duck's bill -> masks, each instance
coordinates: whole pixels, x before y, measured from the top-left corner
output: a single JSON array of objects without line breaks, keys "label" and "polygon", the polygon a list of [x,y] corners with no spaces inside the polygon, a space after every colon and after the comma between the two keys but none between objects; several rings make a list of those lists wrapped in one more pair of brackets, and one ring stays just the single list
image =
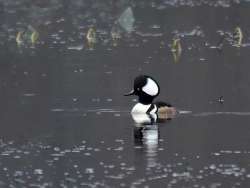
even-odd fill
[{"label": "duck's bill", "polygon": [[128,93],[124,94],[124,96],[130,96],[135,94],[135,92],[136,91],[132,90]]}]

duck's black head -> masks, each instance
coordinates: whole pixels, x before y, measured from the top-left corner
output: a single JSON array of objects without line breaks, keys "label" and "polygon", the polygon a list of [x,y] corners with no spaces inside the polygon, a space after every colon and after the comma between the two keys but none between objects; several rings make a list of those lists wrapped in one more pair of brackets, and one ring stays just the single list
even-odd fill
[{"label": "duck's black head", "polygon": [[141,76],[137,76],[134,81],[134,89],[130,92],[127,94],[125,94],[125,96],[136,95],[139,97],[139,102],[143,104],[151,104],[154,98],[158,96],[160,92],[160,89],[158,84],[152,77],[145,75],[139,75]]}]

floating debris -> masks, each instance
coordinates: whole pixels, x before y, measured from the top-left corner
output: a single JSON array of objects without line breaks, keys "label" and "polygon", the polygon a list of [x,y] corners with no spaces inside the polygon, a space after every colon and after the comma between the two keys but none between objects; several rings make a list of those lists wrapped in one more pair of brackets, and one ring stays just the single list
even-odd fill
[{"label": "floating debris", "polygon": [[39,37],[39,33],[37,31],[33,31],[30,38],[31,39],[31,43],[34,44],[35,44]]},{"label": "floating debris", "polygon": [[134,23],[135,21],[132,9],[133,8],[129,7],[128,8],[124,10],[124,11],[120,16],[118,19],[118,22],[119,24],[126,32],[131,33],[133,31],[134,27]]},{"label": "floating debris", "polygon": [[173,39],[173,42],[171,47],[171,51],[174,52],[181,52],[182,50],[180,40],[179,38],[175,38],[177,39]]},{"label": "floating debris", "polygon": [[239,47],[243,46],[242,45],[243,35],[242,31],[240,27],[236,27],[234,33],[233,34],[233,38],[235,42],[234,46]]},{"label": "floating debris", "polygon": [[172,42],[171,50],[173,55],[174,61],[175,63],[179,62],[182,50],[180,40],[179,38],[175,38],[177,39],[173,39],[173,44]]},{"label": "floating debris", "polygon": [[111,37],[113,42],[113,46],[117,46],[118,44],[118,40],[122,39],[121,38],[121,32],[120,28],[116,25],[114,25],[111,30]]},{"label": "floating debris", "polygon": [[229,43],[231,45],[235,47],[239,47],[238,48],[243,46],[242,42],[243,40],[243,33],[240,27],[236,27],[233,33],[232,32],[228,32],[220,31],[222,30],[217,31],[220,35],[220,39],[216,46],[211,46],[210,48],[222,50],[222,49],[224,45],[225,41]]},{"label": "floating debris", "polygon": [[90,28],[87,33],[87,36],[86,37],[89,43],[95,43],[96,41],[96,33],[94,28]]},{"label": "floating debris", "polygon": [[96,32],[94,28],[89,28],[88,32],[87,33],[86,37],[88,44],[89,48],[92,49],[93,49],[94,45],[97,41],[96,34]]},{"label": "floating debris", "polygon": [[180,60],[181,52],[172,52],[174,60],[174,63],[178,63]]},{"label": "floating debris", "polygon": [[[224,42],[226,38],[224,33],[221,33],[219,42],[218,43],[215,48],[221,50],[222,50],[223,46],[224,46]],[[212,47],[211,46],[211,48],[212,48]]]},{"label": "floating debris", "polygon": [[17,45],[21,45],[23,43],[22,36],[24,32],[22,31],[20,31],[17,33],[16,40]]},{"label": "floating debris", "polygon": [[23,31],[18,31],[17,35],[16,36],[16,42],[18,46],[22,45],[29,44],[29,43],[33,46],[37,41],[39,37],[39,33],[38,32],[33,26],[29,25],[27,29]]},{"label": "floating debris", "polygon": [[224,99],[223,96],[220,96],[217,101],[222,104],[224,103]]}]

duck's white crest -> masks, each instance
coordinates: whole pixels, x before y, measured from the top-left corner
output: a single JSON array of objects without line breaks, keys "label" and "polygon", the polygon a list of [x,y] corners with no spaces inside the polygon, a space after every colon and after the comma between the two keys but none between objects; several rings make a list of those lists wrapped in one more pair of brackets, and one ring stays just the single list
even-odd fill
[{"label": "duck's white crest", "polygon": [[147,82],[145,86],[143,87],[142,88],[143,91],[149,95],[154,96],[156,96],[158,94],[159,90],[158,86],[151,78],[147,78]]}]

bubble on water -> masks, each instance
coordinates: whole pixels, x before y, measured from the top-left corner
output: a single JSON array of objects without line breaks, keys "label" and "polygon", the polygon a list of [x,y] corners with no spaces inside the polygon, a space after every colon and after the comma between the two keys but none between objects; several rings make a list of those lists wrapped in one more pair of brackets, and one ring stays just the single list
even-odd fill
[{"label": "bubble on water", "polygon": [[60,151],[60,148],[58,147],[54,147],[54,151]]},{"label": "bubble on water", "polygon": [[120,183],[120,187],[126,187],[126,184],[124,183]]},{"label": "bubble on water", "polygon": [[20,184],[25,184],[26,182],[22,179],[21,179],[17,178],[19,179],[14,179],[14,181]]},{"label": "bubble on water", "polygon": [[118,147],[113,149],[115,151],[123,151],[124,148],[122,147]]},{"label": "bubble on water", "polygon": [[80,151],[80,149],[78,148],[74,148],[72,151],[72,153],[79,153]]},{"label": "bubble on water", "polygon": [[85,148],[89,151],[94,150],[92,149],[94,148],[90,147]]},{"label": "bubble on water", "polygon": [[54,154],[49,154],[54,157],[59,157],[64,156],[64,153],[52,153]]},{"label": "bubble on water", "polygon": [[218,153],[212,153],[216,156],[220,156],[222,154]]},{"label": "bubble on water", "polygon": [[125,143],[124,140],[120,139],[116,139],[115,142],[117,142],[121,144],[124,144]]},{"label": "bubble on water", "polygon": [[129,167],[122,167],[122,170],[131,171],[135,171],[137,169],[133,166]]},{"label": "bubble on water", "polygon": [[7,151],[3,152],[0,154],[3,156],[9,156],[11,154]]},{"label": "bubble on water", "polygon": [[112,102],[112,100],[113,99],[109,98],[108,97],[107,102]]},{"label": "bubble on water", "polygon": [[116,179],[122,179],[126,176],[123,174],[120,174],[116,175],[112,175],[106,176],[107,178]]},{"label": "bubble on water", "polygon": [[55,21],[58,23],[60,23],[65,21],[65,18],[61,18]]},{"label": "bubble on water", "polygon": [[65,111],[65,109],[57,108],[53,109],[50,110],[53,112],[61,112]]},{"label": "bubble on water", "polygon": [[64,176],[69,176],[70,174],[68,172],[64,172]]},{"label": "bubble on water", "polygon": [[68,177],[66,177],[65,180],[72,183],[76,183],[78,181],[76,179]]},{"label": "bubble on water", "polygon": [[120,166],[126,166],[126,163],[120,163]]},{"label": "bubble on water", "polygon": [[85,156],[90,156],[92,154],[90,153],[84,153]]},{"label": "bubble on water", "polygon": [[92,102],[100,102],[100,98],[92,98],[92,100],[91,98]]},{"label": "bubble on water", "polygon": [[94,173],[94,169],[92,168],[86,168],[85,171],[86,174],[93,174]]},{"label": "bubble on water", "polygon": [[131,186],[132,185],[131,187],[135,187],[135,185],[140,185],[145,182],[146,182],[146,179],[144,178],[140,178],[142,179],[139,179],[133,182],[132,182]]},{"label": "bubble on water", "polygon": [[34,93],[26,93],[24,94],[23,95],[23,96],[28,97],[33,97],[37,95]]},{"label": "bubble on water", "polygon": [[212,164],[208,167],[212,170],[216,169],[216,166],[213,164]]},{"label": "bubble on water", "polygon": [[155,24],[150,27],[153,29],[158,29],[162,26]]},{"label": "bubble on water", "polygon": [[24,151],[23,154],[28,155],[31,153],[28,151]]},{"label": "bubble on water", "polygon": [[110,71],[105,71],[105,74],[112,74],[114,72]]},{"label": "bubble on water", "polygon": [[35,175],[42,175],[43,174],[43,170],[41,169],[35,169],[34,172]]},{"label": "bubble on water", "polygon": [[75,102],[78,101],[78,98],[73,98],[71,99]]},{"label": "bubble on water", "polygon": [[86,140],[82,140],[82,144],[86,144],[87,143]]},{"label": "bubble on water", "polygon": [[60,44],[66,44],[66,41],[62,40],[64,41],[60,41]]},{"label": "bubble on water", "polygon": [[144,147],[140,146],[134,146],[134,149],[142,149]]},{"label": "bubble on water", "polygon": [[23,176],[24,174],[24,172],[22,171],[15,171],[14,174],[15,177],[19,176]]},{"label": "bubble on water", "polygon": [[149,177],[148,180],[153,181],[151,180],[156,180],[164,178],[166,178],[168,176],[165,174],[161,175],[160,175]]},{"label": "bubble on water", "polygon": [[104,168],[108,168],[111,169],[115,168],[115,165],[105,165]]},{"label": "bubble on water", "polygon": [[173,173],[172,176],[175,177],[189,177],[191,174],[188,172],[184,172],[182,173]]}]

